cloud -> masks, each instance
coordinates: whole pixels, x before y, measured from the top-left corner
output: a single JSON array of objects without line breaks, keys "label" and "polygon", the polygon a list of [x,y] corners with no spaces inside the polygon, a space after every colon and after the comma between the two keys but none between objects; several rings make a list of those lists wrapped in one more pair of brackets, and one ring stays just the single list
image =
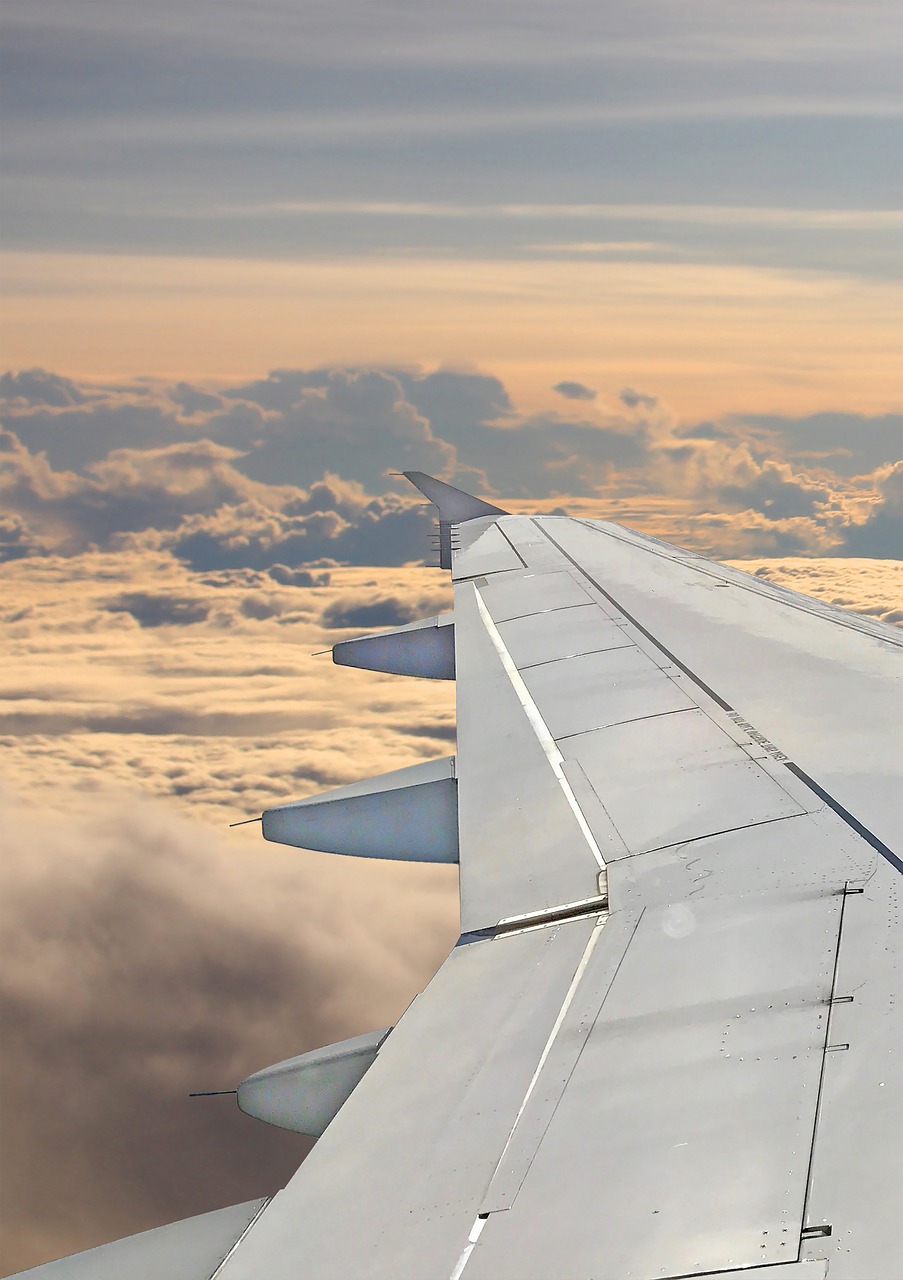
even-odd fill
[{"label": "cloud", "polygon": [[43,545],[29,528],[21,516],[14,514],[0,514],[0,563],[7,561],[41,553],[44,549]]},{"label": "cloud", "polygon": [[330,577],[329,572],[314,573],[308,570],[292,569],[282,564],[276,563],[267,569],[268,576],[281,585],[302,588],[306,588],[329,585]]},{"label": "cloud", "polygon": [[[103,460],[113,449],[154,449],[196,441],[211,433],[205,429],[212,414],[184,413],[185,390],[170,390],[154,383],[125,388],[93,387],[40,370],[36,386],[30,374],[4,374],[4,420],[31,453],[45,454],[52,468],[85,474],[91,464]],[[219,412],[221,444],[240,434],[228,420],[233,408],[216,395],[216,406]],[[250,435],[254,427],[250,421],[244,423],[244,434]]]},{"label": "cloud", "polygon": [[903,449],[903,413],[890,413],[875,415],[829,412],[822,412],[798,418],[781,416],[749,415],[729,418],[724,425],[740,438],[754,439],[763,447],[809,467],[822,467],[840,476],[849,477],[865,474],[899,460]]},{"label": "cloud", "polygon": [[316,372],[313,376],[279,370],[264,381],[237,388],[233,395],[255,400],[268,409],[277,409],[280,415],[270,417],[259,445],[239,465],[246,475],[266,483],[297,482],[332,471],[362,483],[370,492],[382,488],[387,470],[420,469],[449,479],[455,470],[455,447],[434,436],[429,421],[410,403],[398,378],[382,370],[333,370]]},{"label": "cloud", "polygon": [[735,438],[734,433],[710,422],[703,422],[684,426],[678,426],[675,430],[675,436],[680,439],[695,440],[730,440]]},{"label": "cloud", "polygon": [[16,522],[7,526],[7,554],[21,555],[44,546],[72,555],[92,546],[111,546],[124,535],[153,531],[163,536],[157,540],[196,569],[292,567],[321,559],[379,564],[403,563],[427,552],[432,519],[414,497],[370,497],[357,482],[328,475],[307,489],[252,481],[235,469],[237,451],[206,439],[154,449],[114,449],[100,460],[88,463],[84,474],[54,470],[43,453],[31,454],[12,432],[0,432],[0,496]]},{"label": "cloud", "polygon": [[645,393],[639,392],[629,387],[625,387],[619,393],[619,398],[623,404],[629,408],[635,408],[639,406],[651,408],[658,404],[657,397]]},{"label": "cloud", "polygon": [[514,408],[504,384],[495,376],[481,372],[441,369],[425,374],[395,369],[394,374],[409,400],[422,415],[428,419],[435,432],[442,438],[454,442],[455,429],[484,426],[488,423],[506,419],[513,415]]},{"label": "cloud", "polygon": [[73,380],[40,368],[34,368],[17,373],[7,372],[0,376],[0,399],[14,402],[19,401],[27,405],[43,405],[61,408],[83,403],[87,396]]},{"label": "cloud", "polygon": [[889,466],[879,469],[875,478],[879,497],[862,523],[849,523],[844,532],[842,541],[835,553],[844,556],[860,556],[877,559],[890,558],[903,560],[903,462],[897,462]]},{"label": "cloud", "polygon": [[167,625],[186,626],[206,620],[210,611],[210,605],[206,602],[193,597],[160,595],[144,591],[133,591],[117,596],[105,606],[110,613],[128,613],[143,627],[157,627]]},{"label": "cloud", "polygon": [[329,629],[356,628],[364,631],[404,625],[425,616],[430,616],[431,603],[401,599],[395,596],[361,600],[342,597],[330,603],[321,616],[322,625]]},{"label": "cloud", "polygon": [[574,381],[561,381],[553,386],[553,390],[566,399],[573,400],[585,400],[590,401],[595,400],[597,392],[581,383]]},{"label": "cloud", "polygon": [[265,378],[232,389],[198,388],[184,381],[172,386],[153,381],[122,388],[81,388],[71,380],[40,370],[5,375],[2,384],[7,422],[32,453],[45,453],[52,466],[82,473],[116,449],[155,449],[205,440],[236,450],[233,458],[248,477],[269,484],[307,486],[330,471],[362,483],[371,494],[384,488],[386,470],[420,469],[448,477],[455,469],[455,448],[434,436],[427,420],[409,399],[397,375],[386,370],[316,369],[311,371],[277,369]]},{"label": "cloud", "polygon": [[[273,1061],[395,1020],[430,976],[457,935],[454,869],[359,864],[262,843],[255,826],[228,832],[226,823],[259,813],[264,806],[446,753],[454,724],[452,688],[343,669],[309,653],[330,643],[318,619],[329,601],[382,598],[446,608],[449,592],[431,593],[427,570],[333,569],[334,584],[282,589],[267,574],[240,571],[202,578],[159,550],[133,548],[13,561],[3,567],[2,619],[7,662],[0,683],[5,771],[21,799],[0,798],[3,1042],[4,1270],[18,1268],[156,1224],[276,1190],[296,1168],[309,1144],[241,1116],[230,1098],[188,1101],[191,1090],[233,1087],[243,1076]],[[186,644],[161,612],[178,599],[209,608]],[[139,628],[128,614],[109,613],[110,602],[127,605],[164,625]],[[247,603],[272,598],[287,602],[285,613],[267,617]]]},{"label": "cloud", "polygon": [[[337,564],[400,564],[426,554],[433,512],[388,471],[393,466],[429,470],[503,502],[594,499],[600,515],[628,497],[621,518],[717,556],[773,552],[843,553],[859,522],[873,514],[878,524],[859,545],[894,555],[893,506],[871,513],[903,426],[890,414],[880,419],[824,414],[807,419],[737,418],[682,424],[673,409],[652,393],[624,386],[614,409],[582,395],[557,413],[525,414],[516,410],[499,378],[473,370],[282,369],[232,388],[144,381],[111,388],[82,384],[39,370],[7,377],[9,431],[0,442],[0,492],[8,518],[0,552],[7,557],[110,547],[135,539],[174,554],[199,573],[264,572],[278,565],[302,575]],[[872,472],[862,470],[869,458],[884,459]],[[644,495],[661,499],[653,514]]]},{"label": "cloud", "polygon": [[311,1143],[240,1115],[232,1098],[188,1099],[195,1089],[234,1088],[241,1078],[267,1064],[358,1032],[392,1024],[439,963],[456,935],[454,876],[448,869],[356,864],[269,847],[249,855],[247,840],[226,842],[157,802],[105,794],[67,821],[61,795],[56,812],[35,812],[6,795],[0,805],[5,847],[2,905],[5,958],[1,978],[4,1015],[3,1159],[6,1166],[4,1272],[189,1215],[273,1192],[290,1177]]},{"label": "cloud", "polygon": [[[336,669],[327,659],[309,656],[332,645],[336,632],[324,627],[320,616],[335,601],[341,611],[388,599],[405,620],[433,615],[451,606],[448,580],[421,567],[386,570],[334,568],[330,582],[302,589],[277,586],[265,571],[237,570],[198,575],[166,553],[140,547],[71,557],[42,557],[5,564],[0,622],[10,659],[0,680],[0,725],[10,781],[21,790],[47,774],[48,751],[53,757],[52,776],[62,785],[91,787],[93,779],[143,787],[156,796],[191,795],[192,813],[222,825],[303,791],[338,784],[436,754],[427,742],[402,744],[384,722],[380,708],[392,704],[392,720],[426,725],[446,722],[453,713],[453,689]],[[208,615],[190,624],[191,640],[185,634],[185,614],[171,612],[170,601],[187,601],[192,613]],[[157,626],[141,627],[126,605]],[[136,600],[136,581],[144,584]]]},{"label": "cloud", "polygon": [[406,563],[426,554],[434,521],[421,506],[389,495],[371,500],[350,520],[337,511],[307,511],[290,500],[280,511],[256,502],[222,507],[212,515],[186,519],[169,543],[174,555],[195,570],[234,568],[270,569],[272,565],[302,565],[323,561],[381,565]]},{"label": "cloud", "polygon": [[800,516],[811,517],[828,501],[832,492],[826,485],[811,481],[807,476],[795,474],[787,464],[756,460],[741,447],[723,458],[726,473],[720,480],[715,479],[708,488],[703,484],[702,491],[712,495],[726,510],[754,510],[776,520]]},{"label": "cloud", "polygon": [[846,558],[820,559],[790,557],[768,560],[756,567],[748,560],[737,562],[735,566],[771,581],[845,609],[876,618],[890,625],[903,626],[903,561]]},{"label": "cloud", "polygon": [[44,453],[31,454],[12,432],[0,432],[0,497],[7,508],[22,516],[47,541],[66,553],[79,552],[91,544],[106,545],[117,534],[153,529],[164,530],[178,526],[184,517],[256,496],[258,487],[235,471],[230,464],[236,455],[235,451],[205,440],[147,450],[113,449],[100,460],[87,465],[85,475],[52,469]]}]

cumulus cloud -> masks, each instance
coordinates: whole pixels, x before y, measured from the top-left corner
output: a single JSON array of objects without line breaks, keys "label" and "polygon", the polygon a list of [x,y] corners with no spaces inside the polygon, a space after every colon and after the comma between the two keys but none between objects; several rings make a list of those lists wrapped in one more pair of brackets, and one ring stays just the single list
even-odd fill
[{"label": "cumulus cloud", "polygon": [[495,376],[481,372],[446,369],[440,369],[428,373],[400,370],[393,371],[407,398],[417,411],[427,419],[438,436],[454,444],[456,430],[485,426],[490,423],[512,420],[515,410],[504,384]]},{"label": "cumulus cloud", "polygon": [[397,596],[386,596],[374,599],[370,598],[363,600],[343,596],[328,605],[321,616],[322,624],[329,630],[347,628],[374,629],[404,625],[438,611],[444,602],[442,598],[404,599]]},{"label": "cumulus cloud", "polygon": [[379,708],[391,703],[394,721],[429,726],[453,722],[453,689],[336,668],[325,658],[311,658],[337,638],[321,617],[331,604],[337,613],[391,599],[395,616],[430,616],[451,606],[447,579],[421,567],[394,570],[332,569],[330,582],[300,590],[276,585],[265,571],[197,575],[166,553],[135,549],[7,563],[0,615],[8,661],[0,686],[0,726],[10,780],[22,791],[46,774],[48,757],[53,756],[52,777],[78,787],[98,778],[140,785],[161,798],[190,795],[194,814],[224,824],[302,791],[345,782],[437,753],[427,743],[403,745],[383,721]]},{"label": "cumulus cloud", "polygon": [[41,553],[44,549],[43,545],[19,514],[0,514],[0,563]]},{"label": "cumulus cloud", "polygon": [[303,588],[328,585],[330,581],[330,574],[326,572],[315,573],[307,570],[292,569],[285,565],[277,563],[267,569],[268,576],[281,585]]},{"label": "cumulus cloud", "polygon": [[564,380],[554,385],[552,389],[565,399],[574,400],[595,400],[598,392],[580,382]]},{"label": "cumulus cloud", "polygon": [[108,602],[105,608],[112,613],[128,613],[143,627],[157,627],[165,625],[185,626],[204,621],[210,612],[210,604],[195,597],[156,594],[145,591],[133,591],[121,594]]},{"label": "cumulus cloud", "polygon": [[710,441],[697,444],[663,443],[658,454],[658,473],[665,488],[696,499],[710,507],[714,504],[726,513],[751,510],[774,520],[815,516],[833,496],[832,487],[795,471],[786,463],[757,458],[745,444]]},{"label": "cumulus cloud", "polygon": [[308,565],[312,562],[350,563],[380,565],[400,564],[423,557],[428,549],[433,520],[423,507],[391,495],[372,499],[350,519],[339,510],[306,511],[292,499],[278,510],[257,501],[222,507],[211,515],[184,520],[175,537],[167,541],[175,555],[195,570],[234,568],[270,569],[274,565]]},{"label": "cumulus cloud", "polygon": [[841,545],[837,550],[837,554],[859,556],[880,559],[886,558],[903,559],[903,462],[898,462],[879,469],[875,477],[878,499],[871,507],[865,520],[860,523],[851,523],[845,529]]},{"label": "cumulus cloud", "polygon": [[[115,387],[92,386],[37,369],[5,376],[8,434],[2,438],[2,498],[8,521],[0,546],[7,557],[116,545],[116,539],[146,533],[199,571],[264,570],[281,563],[290,573],[338,563],[399,564],[424,554],[431,515],[388,469],[420,468],[509,502],[596,498],[600,515],[622,498],[660,495],[675,518],[665,535],[718,555],[775,551],[844,552],[848,546],[877,546],[894,555],[893,499],[884,497],[885,469],[898,459],[901,424],[891,415],[872,419],[826,413],[802,420],[763,418],[682,424],[673,410],[650,391],[622,388],[615,410],[595,401],[583,383],[561,382],[556,388],[574,407],[550,414],[519,414],[499,379],[472,370],[281,369],[234,388],[146,381]],[[878,523],[859,535],[855,526],[872,517]],[[868,505],[887,501],[882,515]]]},{"label": "cumulus cloud", "polygon": [[86,387],[42,370],[6,374],[0,385],[6,421],[32,453],[45,453],[52,467],[81,472],[114,449],[152,449],[206,439],[238,451],[246,475],[267,484],[308,485],[327,472],[339,472],[366,485],[371,493],[384,489],[387,470],[413,468],[448,477],[455,469],[455,447],[433,435],[428,419],[419,412],[397,376],[389,370],[278,371],[240,388],[224,389],[147,382],[125,387]]},{"label": "cumulus cloud", "polygon": [[6,508],[26,520],[46,542],[65,552],[78,552],[93,544],[106,546],[115,535],[149,529],[165,530],[178,526],[185,517],[253,497],[259,488],[229,466],[236,453],[206,440],[148,450],[113,449],[101,460],[89,464],[84,475],[52,469],[44,453],[32,454],[11,431],[0,433],[0,496]]},{"label": "cumulus cloud", "polygon": [[903,449],[903,414],[863,415],[833,412],[822,412],[797,418],[757,415],[730,418],[725,425],[737,437],[755,440],[759,446],[787,459],[809,467],[818,466],[844,477],[862,475],[899,460]]},{"label": "cumulus cloud", "polygon": [[[266,572],[234,571],[203,578],[159,550],[134,547],[67,557],[42,556],[5,564],[1,612],[7,661],[0,684],[5,772],[19,799],[0,799],[4,859],[0,906],[3,917],[4,1094],[5,1268],[13,1269],[196,1212],[273,1191],[290,1175],[308,1148],[304,1141],[242,1117],[229,1098],[188,1101],[191,1090],[233,1087],[247,1073],[300,1051],[394,1021],[437,966],[456,936],[457,904],[454,869],[361,864],[264,844],[255,825],[229,833],[227,824],[272,804],[448,752],[455,726],[452,688],[349,670],[309,655],[331,643],[319,617],[330,602],[393,598],[400,607],[448,607],[448,593],[431,590],[428,570],[332,569],[333,582],[282,588]],[[208,613],[187,627],[179,602]]]},{"label": "cumulus cloud", "polygon": [[[91,463],[100,462],[113,449],[153,449],[194,441],[211,434],[205,429],[211,414],[185,414],[179,393],[153,383],[123,388],[82,386],[53,374],[37,371],[42,375],[35,387],[30,374],[5,374],[2,417],[31,453],[44,453],[52,468],[83,473]],[[217,407],[224,411],[227,407],[220,396],[215,397]],[[223,431],[221,443],[225,442],[229,432]]]},{"label": "cumulus cloud", "polygon": [[31,454],[11,431],[0,432],[0,497],[9,512],[3,542],[6,559],[49,547],[70,555],[94,546],[111,547],[124,535],[156,531],[159,545],[169,546],[196,569],[265,568],[277,564],[290,567],[321,559],[359,563],[396,564],[421,557],[428,547],[432,518],[413,496],[369,496],[358,483],[327,475],[307,489],[255,482],[236,470],[237,451],[205,439],[151,450],[114,449],[99,461],[88,463],[83,474],[53,469],[44,453]]},{"label": "cumulus cloud", "polygon": [[383,370],[351,371],[333,370],[321,375],[314,386],[303,376],[279,371],[263,383],[252,384],[233,393],[253,398],[264,407],[280,411],[268,418],[267,429],[258,446],[247,454],[241,468],[251,477],[271,484],[335,470],[366,485],[369,489],[382,488],[387,470],[419,469],[448,478],[455,469],[456,456],[454,446],[434,436],[429,422],[410,402],[398,378]]},{"label": "cumulus cloud", "polygon": [[39,405],[61,408],[83,403],[87,397],[84,391],[73,380],[37,367],[16,373],[9,371],[0,376],[0,398],[9,402],[32,406]]},{"label": "cumulus cloud", "polygon": [[903,562],[896,560],[865,560],[852,558],[813,559],[788,556],[756,564],[747,560],[736,562],[737,567],[829,603],[879,620],[891,625],[903,626]]}]

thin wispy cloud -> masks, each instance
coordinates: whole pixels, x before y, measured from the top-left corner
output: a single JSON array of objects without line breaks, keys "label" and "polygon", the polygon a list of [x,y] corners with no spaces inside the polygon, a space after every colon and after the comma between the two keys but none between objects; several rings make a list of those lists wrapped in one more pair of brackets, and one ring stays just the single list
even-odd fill
[{"label": "thin wispy cloud", "polygon": [[640,241],[578,241],[561,243],[535,243],[524,246],[528,251],[542,253],[586,255],[619,254],[658,254],[679,252],[674,246],[662,242]]},{"label": "thin wispy cloud", "polygon": [[44,0],[40,7],[27,0],[11,0],[9,16],[46,32],[86,31],[115,38],[154,39],[166,46],[197,42],[200,32],[210,50],[292,62],[317,61],[328,55],[357,68],[374,64],[446,66],[469,64],[544,66],[577,60],[651,60],[702,63],[749,61],[804,63],[831,57],[845,59],[885,53],[895,17],[893,7],[879,0],[822,4],[809,0],[772,0],[747,8],[713,6],[702,0],[689,0],[676,15],[672,5],[656,0],[626,10],[584,0],[564,0],[552,10],[500,0],[490,5],[464,0],[452,11],[434,0],[419,5],[355,9],[353,25],[311,1],[263,0],[251,11],[233,4],[225,21],[222,5],[198,3],[189,14],[177,0],[157,0],[152,19],[141,5],[126,2],[111,9],[99,0],[81,0],[76,10],[64,0]]},{"label": "thin wispy cloud", "polygon": [[[171,211],[178,216],[205,216],[235,217],[253,214],[342,215],[396,218],[443,218],[535,220],[560,219],[660,222],[714,227],[727,225],[789,228],[802,230],[837,229],[867,232],[903,229],[903,211],[896,209],[814,209],[732,205],[614,204],[509,204],[481,205],[445,202],[397,202],[362,200],[324,201],[298,200],[260,204],[211,207],[192,211],[186,208]],[[653,247],[656,242],[636,242],[636,247]]]},{"label": "thin wispy cloud", "polygon": [[[661,0],[630,7],[569,0],[551,10],[510,0],[481,4],[356,7],[350,24],[339,7],[265,0],[253,10],[195,0],[190,22],[177,5],[155,4],[152,19],[136,3],[97,7],[89,0],[12,3],[5,46],[6,239],[12,248],[245,256],[321,254],[327,249],[411,252],[418,245],[327,223],[333,216],[450,220],[440,245],[448,253],[511,256],[502,236],[480,238],[479,219],[604,217],[639,222],[650,217],[719,230],[724,260],[757,258],[810,268],[814,251],[805,242],[748,237],[746,229],[831,227],[838,237],[887,228],[882,213],[899,207],[898,185],[889,158],[900,108],[891,5],[779,3],[736,9],[694,0],[677,11]],[[830,243],[821,257],[856,258],[862,271],[886,270],[895,258],[892,246]],[[621,236],[585,235],[580,240],[654,239],[631,230]],[[280,220],[310,213],[306,227],[283,227]],[[713,212],[708,216],[673,211],[690,205]],[[549,227],[549,243],[575,239]]]},{"label": "thin wispy cloud", "polygon": [[187,120],[178,113],[140,114],[94,121],[88,137],[81,121],[58,121],[18,127],[18,139],[9,143],[12,157],[19,151],[33,156],[47,146],[56,153],[75,144],[82,153],[91,153],[116,143],[144,144],[165,143],[173,152],[193,150],[199,144],[227,144],[231,149],[250,142],[270,146],[298,141],[336,145],[345,143],[357,146],[369,140],[425,139],[514,134],[541,130],[546,134],[573,128],[603,128],[645,122],[859,118],[898,119],[903,113],[903,104],[891,98],[875,95],[858,97],[722,97],[703,100],[613,105],[605,103],[524,105],[516,108],[498,106],[435,111],[378,111],[344,112],[314,111],[193,113]]}]

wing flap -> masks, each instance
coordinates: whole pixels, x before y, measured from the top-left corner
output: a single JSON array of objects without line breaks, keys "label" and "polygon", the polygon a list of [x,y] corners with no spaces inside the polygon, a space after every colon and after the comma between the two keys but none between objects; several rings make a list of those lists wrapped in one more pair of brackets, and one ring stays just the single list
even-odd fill
[{"label": "wing flap", "polygon": [[850,1047],[827,1054],[820,1100],[820,1117],[813,1153],[806,1225],[814,1233],[827,1226],[832,1236],[819,1242],[829,1250],[831,1276],[849,1278],[896,1275],[900,1260],[898,1223],[903,1172],[903,1087],[903,1017],[900,1010],[900,872],[877,856],[874,871],[861,881],[861,892],[849,894],[846,900],[830,1026],[830,1043]]},{"label": "wing flap", "polygon": [[558,1021],[592,938],[606,939],[594,917],[458,946],[386,1040],[375,1061],[290,1183],[273,1199],[248,1236],[247,1249],[237,1251],[222,1269],[220,1280],[295,1280],[301,1269],[306,1280],[331,1280],[338,1275],[363,1280],[414,1280],[451,1276],[545,1048],[557,1033]]},{"label": "wing flap", "polygon": [[550,1056],[525,1107],[482,1208],[490,1214],[467,1266],[466,1280],[490,1280],[512,1274],[526,1280],[601,1274],[652,1280],[796,1260],[800,1250],[809,1164],[844,892],[769,895],[645,909],[614,977],[597,970],[606,957],[593,956],[561,1027],[558,1057]]},{"label": "wing flap", "polygon": [[221,1263],[262,1211],[268,1201],[261,1199],[210,1212],[131,1236],[18,1273],[30,1280],[175,1280],[205,1280],[217,1273]]}]

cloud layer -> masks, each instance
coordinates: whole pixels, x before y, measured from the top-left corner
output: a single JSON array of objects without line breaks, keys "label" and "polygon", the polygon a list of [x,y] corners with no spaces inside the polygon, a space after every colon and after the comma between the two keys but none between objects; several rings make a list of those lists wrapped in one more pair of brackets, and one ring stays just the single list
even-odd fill
[{"label": "cloud layer", "polygon": [[[423,556],[431,517],[410,488],[389,470],[420,469],[509,501],[595,499],[600,516],[617,503],[620,519],[718,556],[776,553],[865,554],[872,558],[902,556],[898,468],[903,417],[824,413],[807,419],[725,417],[719,421],[683,422],[653,392],[627,387],[606,396],[570,379],[555,385],[568,408],[544,416],[520,413],[497,377],[473,372],[336,369],[280,370],[238,387],[140,382],[104,388],[35,369],[4,376],[6,430],[0,439],[0,491],[5,515],[0,546],[10,559],[44,550],[66,554],[138,543],[165,551],[198,571],[284,568],[290,572],[337,563],[399,565]],[[651,522],[649,498],[660,499]]]},{"label": "cloud layer", "polygon": [[191,1091],[233,1087],[256,1068],[345,1036],[392,1023],[442,959],[456,933],[454,894],[447,869],[341,866],[339,860],[293,859],[278,853],[253,856],[158,803],[106,795],[83,807],[77,822],[4,798],[0,804],[5,854],[2,903],[4,946],[4,1272],[171,1220],[276,1191],[294,1171],[311,1144],[240,1115],[232,1098],[189,1099]]},{"label": "cloud layer", "polygon": [[[3,1043],[5,1268],[14,1269],[178,1217],[270,1192],[283,1183],[307,1150],[306,1142],[241,1117],[230,1098],[188,1100],[191,1090],[232,1088],[247,1073],[292,1054],[394,1021],[452,944],[458,926],[455,870],[360,862],[262,844],[257,823],[230,830],[227,824],[259,813],[265,806],[454,751],[454,687],[444,682],[406,680],[334,666],[326,656],[310,656],[356,629],[434,613],[451,603],[447,577],[422,568],[334,568],[299,586],[277,583],[269,572],[245,569],[198,573],[159,552],[133,548],[25,558],[0,566],[4,589],[0,621],[9,658],[0,683],[0,735],[7,788],[0,797]],[[746,569],[888,621],[903,623],[903,562],[798,558],[743,561]]]}]

